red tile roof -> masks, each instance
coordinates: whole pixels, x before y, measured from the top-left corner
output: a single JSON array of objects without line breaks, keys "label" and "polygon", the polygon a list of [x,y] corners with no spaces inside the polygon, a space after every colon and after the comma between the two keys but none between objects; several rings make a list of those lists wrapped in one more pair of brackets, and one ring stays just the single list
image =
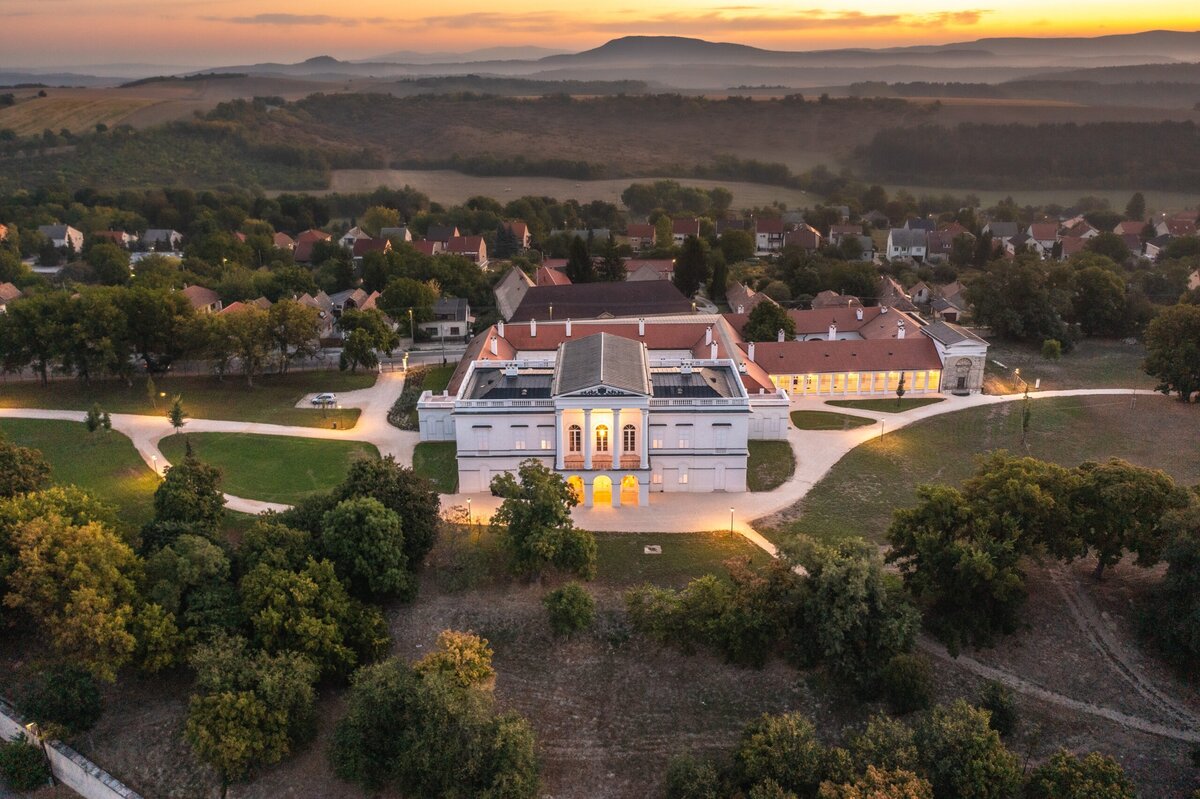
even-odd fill
[{"label": "red tile roof", "polygon": [[1057,223],[1035,223],[1030,225],[1028,230],[1031,237],[1039,241],[1053,241],[1057,239],[1059,227]]},{"label": "red tile roof", "polygon": [[205,287],[197,285],[192,285],[185,288],[180,292],[183,297],[187,298],[192,307],[198,309],[208,307],[220,301],[219,295],[214,291]]},{"label": "red tile roof", "polygon": [[431,241],[423,240],[410,243],[420,253],[431,256],[443,252],[444,247],[441,241]]},{"label": "red tile roof", "polygon": [[1077,236],[1065,236],[1061,239],[1062,255],[1064,258],[1069,257],[1085,250],[1087,240]]},{"label": "red tile roof", "polygon": [[629,238],[650,239],[655,239],[656,229],[655,225],[647,224],[634,223],[627,226],[627,235]]},{"label": "red tile roof", "polygon": [[1116,225],[1113,231],[1119,235],[1131,234],[1139,236],[1147,223],[1139,220],[1123,220]]},{"label": "red tile roof", "polygon": [[755,220],[755,232],[766,234],[782,234],[784,231],[784,221],[780,218],[774,218],[769,217],[765,218],[759,218]]},{"label": "red tile roof", "polygon": [[380,253],[388,253],[392,249],[390,240],[386,239],[379,239],[359,238],[354,241],[352,249],[352,257],[361,257],[369,253],[377,252]]},{"label": "red tile roof", "polygon": [[698,220],[693,218],[684,218],[680,219],[676,219],[672,221],[672,230],[675,235],[695,236],[699,235],[700,224]]},{"label": "red tile roof", "polygon": [[942,366],[936,347],[932,339],[913,330],[911,336],[902,340],[872,340],[763,342],[756,344],[755,362],[770,374],[806,374],[836,372],[895,371],[910,370],[940,370]]},{"label": "red tile roof", "polygon": [[605,282],[547,286],[535,286],[529,289],[512,315],[512,319],[518,321],[555,318],[593,319],[608,316],[615,317],[683,313],[691,312],[692,304],[669,280],[631,282]]},{"label": "red tile roof", "polygon": [[276,232],[273,237],[273,243],[276,248],[283,249],[294,249],[297,243],[289,236],[285,233],[280,232]]},{"label": "red tile roof", "polygon": [[566,285],[570,285],[572,281],[567,276],[561,269],[544,266],[540,266],[536,273],[536,285],[541,286]]},{"label": "red tile roof", "polygon": [[474,254],[479,253],[484,244],[484,240],[482,236],[453,236],[445,243],[445,251],[449,253],[470,253]]}]

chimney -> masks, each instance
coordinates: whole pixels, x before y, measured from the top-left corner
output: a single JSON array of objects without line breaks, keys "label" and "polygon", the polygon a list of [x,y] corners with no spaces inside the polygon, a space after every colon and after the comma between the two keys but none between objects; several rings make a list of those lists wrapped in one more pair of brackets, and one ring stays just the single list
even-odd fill
[{"label": "chimney", "polygon": [[835,321],[829,324],[827,337],[828,341],[837,341],[837,326]]},{"label": "chimney", "polygon": [[504,337],[505,333],[505,324],[503,320],[500,320],[497,324],[497,333],[500,337]]},{"label": "chimney", "polygon": [[684,359],[681,364],[681,374],[686,375],[691,375],[693,371],[692,361]]},{"label": "chimney", "polygon": [[888,313],[888,306],[884,305],[880,305],[880,315]]},{"label": "chimney", "polygon": [[746,361],[740,361],[739,372],[743,374],[747,373],[748,370]]},{"label": "chimney", "polygon": [[567,318],[565,325],[565,333],[566,337],[571,337],[572,333],[572,323],[570,318]]},{"label": "chimney", "polygon": [[710,359],[716,360],[718,356],[718,346],[716,342],[710,342]]},{"label": "chimney", "polygon": [[498,356],[498,349],[497,338],[494,336],[489,339],[489,345],[490,353],[494,356]]},{"label": "chimney", "polygon": [[785,339],[785,332],[781,327],[777,332],[777,342],[783,343]]},{"label": "chimney", "polygon": [[755,342],[752,341],[748,343],[748,359],[751,361],[755,361],[755,350],[756,346]]},{"label": "chimney", "polygon": [[530,337],[536,337],[537,333],[537,326],[536,319],[532,319],[530,323]]},{"label": "chimney", "polygon": [[899,341],[899,339],[904,339],[906,333],[905,324],[903,319],[898,320],[896,337]]},{"label": "chimney", "polygon": [[638,323],[638,333],[639,337],[645,337],[645,322],[644,318],[639,318]]},{"label": "chimney", "polygon": [[518,376],[518,365],[516,361],[508,361],[504,368],[504,375],[507,377],[514,377]]},{"label": "chimney", "polygon": [[856,308],[855,315],[857,321],[862,321],[864,317],[864,312],[862,306]]},{"label": "chimney", "polygon": [[712,325],[706,327],[705,344],[712,344]]},{"label": "chimney", "polygon": [[744,306],[745,305],[739,304],[737,307],[736,312],[739,314],[743,314],[745,313]]}]

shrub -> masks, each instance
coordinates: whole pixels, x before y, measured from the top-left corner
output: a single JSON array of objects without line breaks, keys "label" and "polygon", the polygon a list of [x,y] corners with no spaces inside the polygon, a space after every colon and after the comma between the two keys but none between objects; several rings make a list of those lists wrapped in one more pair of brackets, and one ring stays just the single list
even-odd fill
[{"label": "shrub", "polygon": [[798,712],[774,716],[765,714],[745,727],[735,754],[736,769],[743,784],[752,785],[771,779],[778,783],[783,789],[807,796],[813,795],[825,776],[827,756],[825,748],[817,738],[812,723]]},{"label": "shrub", "polygon": [[1017,759],[1001,742],[997,733],[988,726],[987,714],[958,699],[952,705],[935,707],[916,727],[914,738],[925,775],[933,786],[935,796],[963,799],[1009,799],[1019,792],[1021,776]]},{"label": "shrub", "polygon": [[927,658],[918,654],[899,654],[890,659],[881,676],[884,697],[895,713],[904,714],[925,709],[933,702],[933,670]]},{"label": "shrub", "polygon": [[1011,736],[1015,732],[1019,720],[1014,694],[1011,689],[997,681],[989,681],[984,687],[980,696],[979,707],[988,711],[992,714],[988,725],[1003,737]]},{"label": "shrub", "polygon": [[1041,355],[1043,359],[1048,360],[1055,361],[1060,359],[1062,354],[1062,345],[1060,341],[1056,339],[1045,339],[1042,344]]},{"label": "shrub", "polygon": [[25,792],[34,790],[48,782],[50,775],[50,771],[44,755],[40,747],[29,742],[22,732],[10,742],[0,742],[0,775],[9,786],[18,791]]},{"label": "shrub", "polygon": [[595,603],[593,598],[583,586],[576,582],[571,582],[546,594],[542,600],[547,610],[551,628],[558,635],[569,635],[587,629],[592,625],[595,615]]},{"label": "shrub", "polygon": [[1111,757],[1095,752],[1080,757],[1061,749],[1031,774],[1027,788],[1027,795],[1032,799],[1133,799],[1137,795],[1133,785],[1126,776],[1121,766]]},{"label": "shrub", "polygon": [[717,768],[711,761],[698,759],[689,754],[675,756],[669,763],[665,780],[665,799],[723,799],[726,795]]},{"label": "shrub", "polygon": [[74,665],[56,664],[38,671],[24,688],[18,702],[21,711],[48,731],[52,737],[65,737],[91,729],[99,719],[103,709],[101,696],[94,679],[89,672]]},{"label": "shrub", "polygon": [[435,650],[417,662],[415,669],[422,674],[440,673],[445,675],[455,684],[461,687],[486,684],[493,678],[495,673],[491,662],[493,654],[487,640],[472,633],[446,630],[439,634]]}]

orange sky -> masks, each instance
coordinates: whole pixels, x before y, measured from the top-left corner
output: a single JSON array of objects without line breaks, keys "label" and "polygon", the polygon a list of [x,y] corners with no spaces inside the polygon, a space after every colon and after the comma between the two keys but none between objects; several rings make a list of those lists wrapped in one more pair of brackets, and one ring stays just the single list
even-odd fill
[{"label": "orange sky", "polygon": [[1150,4],[1094,0],[1080,16],[1078,4],[1037,0],[929,0],[925,4],[887,0],[865,4],[831,0],[819,5],[804,1],[717,3],[660,0],[652,5],[613,0],[570,3],[527,0],[487,3],[476,0],[444,0],[438,3],[357,0],[343,4],[303,0],[57,0],[0,0],[0,67],[122,63],[202,65],[301,60],[321,53],[354,60],[396,50],[460,51],[484,47],[526,45],[572,50],[585,49],[626,34],[676,34],[792,50],[853,46],[881,46],[951,42],[991,36],[1099,35],[1162,28],[1193,30],[1200,28],[1200,13],[1194,0],[1171,0]]}]

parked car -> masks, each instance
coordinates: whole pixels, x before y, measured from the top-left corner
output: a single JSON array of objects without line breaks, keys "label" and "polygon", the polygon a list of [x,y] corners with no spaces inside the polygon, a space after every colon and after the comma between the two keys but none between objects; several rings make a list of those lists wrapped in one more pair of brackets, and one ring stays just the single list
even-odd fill
[{"label": "parked car", "polygon": [[321,393],[312,398],[311,403],[315,406],[329,406],[337,404],[337,398],[335,394],[331,393]]}]

